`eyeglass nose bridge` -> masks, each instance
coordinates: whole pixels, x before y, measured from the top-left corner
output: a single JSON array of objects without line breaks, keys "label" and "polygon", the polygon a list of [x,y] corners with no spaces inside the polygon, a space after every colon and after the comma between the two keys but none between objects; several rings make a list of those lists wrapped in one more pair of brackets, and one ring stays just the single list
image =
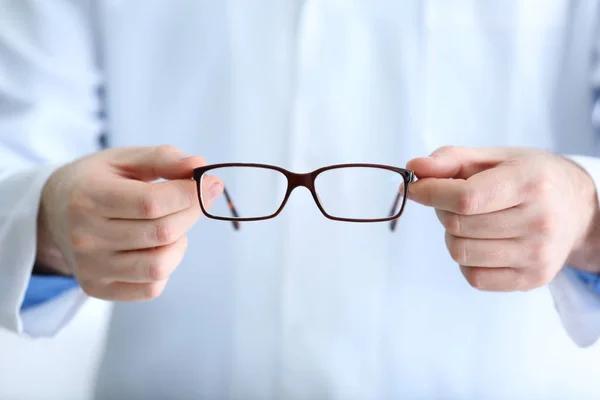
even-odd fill
[{"label": "eyeglass nose bridge", "polygon": [[314,193],[315,188],[314,187],[314,178],[312,173],[289,173],[288,176],[289,194],[295,189],[299,187],[304,187],[310,191]]}]

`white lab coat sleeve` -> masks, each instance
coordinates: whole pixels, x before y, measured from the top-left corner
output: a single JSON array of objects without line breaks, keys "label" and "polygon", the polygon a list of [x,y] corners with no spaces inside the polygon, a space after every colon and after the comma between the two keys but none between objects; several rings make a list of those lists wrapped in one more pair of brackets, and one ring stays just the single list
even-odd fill
[{"label": "white lab coat sleeve", "polygon": [[[564,327],[574,342],[581,347],[589,347],[596,343],[600,337],[600,292],[597,292],[583,281],[572,268],[564,268],[549,285],[558,312]],[[600,158],[585,156],[569,156],[570,159],[582,167],[592,178],[596,186],[598,193],[600,193]]]},{"label": "white lab coat sleeve", "polygon": [[59,331],[77,311],[84,298],[76,290],[23,314],[21,308],[36,257],[37,215],[41,193],[46,181],[54,170],[64,164],[98,149],[99,135],[102,130],[97,89],[101,83],[97,69],[90,5],[86,0],[0,0],[0,326],[14,332],[31,336],[50,336]]}]

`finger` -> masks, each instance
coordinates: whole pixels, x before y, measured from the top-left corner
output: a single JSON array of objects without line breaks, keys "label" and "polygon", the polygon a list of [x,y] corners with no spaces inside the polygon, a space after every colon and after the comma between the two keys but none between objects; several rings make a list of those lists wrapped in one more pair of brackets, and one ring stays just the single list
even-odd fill
[{"label": "finger", "polygon": [[460,265],[467,266],[474,266],[492,268],[497,268],[509,266],[517,266],[522,265],[526,254],[521,244],[516,239],[502,239],[496,240],[474,239],[462,238],[446,233],[446,246],[453,260]]},{"label": "finger", "polygon": [[103,283],[99,282],[87,283],[82,283],[81,286],[83,290],[88,296],[108,301],[131,302],[148,301],[158,298],[162,293],[168,281],[159,281],[161,282],[143,283],[133,283],[121,282]]},{"label": "finger", "polygon": [[169,245],[174,243],[187,233],[199,219],[203,215],[199,208],[191,208],[154,220],[112,220],[107,222],[99,233],[100,239],[104,241],[103,249],[114,251],[128,251],[146,249]]},{"label": "finger", "polygon": [[413,159],[407,164],[407,168],[414,170],[416,175],[419,179],[432,177],[435,178],[445,178],[466,179],[475,174],[494,167],[507,160],[517,155],[519,150],[505,147],[473,148],[449,146],[439,148],[428,157],[422,157]]},{"label": "finger", "polygon": [[522,203],[525,199],[525,193],[526,179],[522,170],[514,166],[506,165],[501,165],[492,169],[477,174],[466,180],[458,179],[449,179],[427,178],[418,180],[409,187],[409,198],[423,205],[463,215],[473,215],[489,213],[514,207]]},{"label": "finger", "polygon": [[[176,180],[153,183],[148,183],[130,180],[120,180],[108,183],[103,187],[90,195],[91,202],[103,217],[118,219],[157,219],[190,208],[200,209],[196,180]],[[203,181],[203,186],[209,192],[213,192],[217,196],[211,199],[212,203],[222,190],[222,183],[217,177],[207,176]]]},{"label": "finger", "polygon": [[179,149],[173,146],[167,145],[162,146],[146,147],[129,147],[116,149],[110,155],[109,161],[117,173],[125,177],[146,181],[153,181],[161,178],[170,180],[175,179],[187,179],[193,177],[193,169],[206,165],[204,158],[197,156],[187,156]]},{"label": "finger", "polygon": [[438,219],[444,227],[446,231],[453,236],[476,239],[505,239],[522,237],[529,234],[532,230],[536,229],[537,220],[535,216],[535,210],[531,207],[514,207],[509,209],[486,214],[474,215],[462,215],[442,210],[437,209],[436,212]]},{"label": "finger", "polygon": [[86,280],[102,280],[108,283],[113,282],[146,283],[166,281],[183,259],[188,243],[187,236],[185,235],[173,243],[165,246],[135,251],[112,253],[107,257],[87,256],[79,259],[81,265],[94,265],[94,268],[80,268],[80,276]]},{"label": "finger", "polygon": [[460,268],[463,275],[469,284],[474,288],[482,291],[497,292],[510,292],[527,290],[527,281],[525,275],[519,270],[511,268],[498,268],[494,269],[486,268],[461,266]]}]

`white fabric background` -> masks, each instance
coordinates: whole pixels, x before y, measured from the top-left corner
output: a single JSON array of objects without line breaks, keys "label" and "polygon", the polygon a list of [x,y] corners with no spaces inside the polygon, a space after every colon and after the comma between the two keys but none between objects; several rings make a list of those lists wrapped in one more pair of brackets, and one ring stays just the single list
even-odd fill
[{"label": "white fabric background", "polygon": [[33,340],[19,337],[0,328],[0,400],[86,400],[91,398],[97,365],[104,341],[108,319],[111,308],[107,303],[96,300],[89,300],[64,331],[52,340],[44,339]]}]

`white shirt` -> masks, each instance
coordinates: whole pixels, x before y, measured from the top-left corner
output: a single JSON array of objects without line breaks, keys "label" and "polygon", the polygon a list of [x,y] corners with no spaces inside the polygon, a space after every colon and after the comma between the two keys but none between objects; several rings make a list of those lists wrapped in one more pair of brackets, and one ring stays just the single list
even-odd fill
[{"label": "white shirt", "polygon": [[[0,1],[0,192],[0,323],[11,330],[49,336],[62,327],[85,297],[76,292],[29,315],[18,312],[35,254],[35,219],[41,188],[55,166],[97,150],[98,136],[106,128],[113,146],[169,143],[214,162],[263,162],[302,172],[337,162],[362,161],[402,165],[443,145],[494,146],[532,146],[583,157],[576,158],[600,184],[600,170],[592,114],[591,92],[598,80],[593,73],[597,19],[597,1],[539,0],[403,0],[221,1],[217,2],[89,0]],[[549,287],[526,293],[483,293],[470,288],[445,249],[443,231],[432,210],[409,203],[394,235],[382,224],[347,224],[325,220],[307,194],[297,191],[276,220],[247,224],[237,233],[227,223],[204,219],[189,233],[189,250],[161,298],[150,303],[117,304],[98,384],[98,398],[317,399],[396,399],[400,398],[527,399],[597,398],[598,347],[590,347],[600,335],[600,300],[564,271]],[[98,85],[107,88],[103,103],[97,95]],[[267,202],[276,192],[267,188],[262,195]],[[106,121],[96,117],[105,106]]]}]

